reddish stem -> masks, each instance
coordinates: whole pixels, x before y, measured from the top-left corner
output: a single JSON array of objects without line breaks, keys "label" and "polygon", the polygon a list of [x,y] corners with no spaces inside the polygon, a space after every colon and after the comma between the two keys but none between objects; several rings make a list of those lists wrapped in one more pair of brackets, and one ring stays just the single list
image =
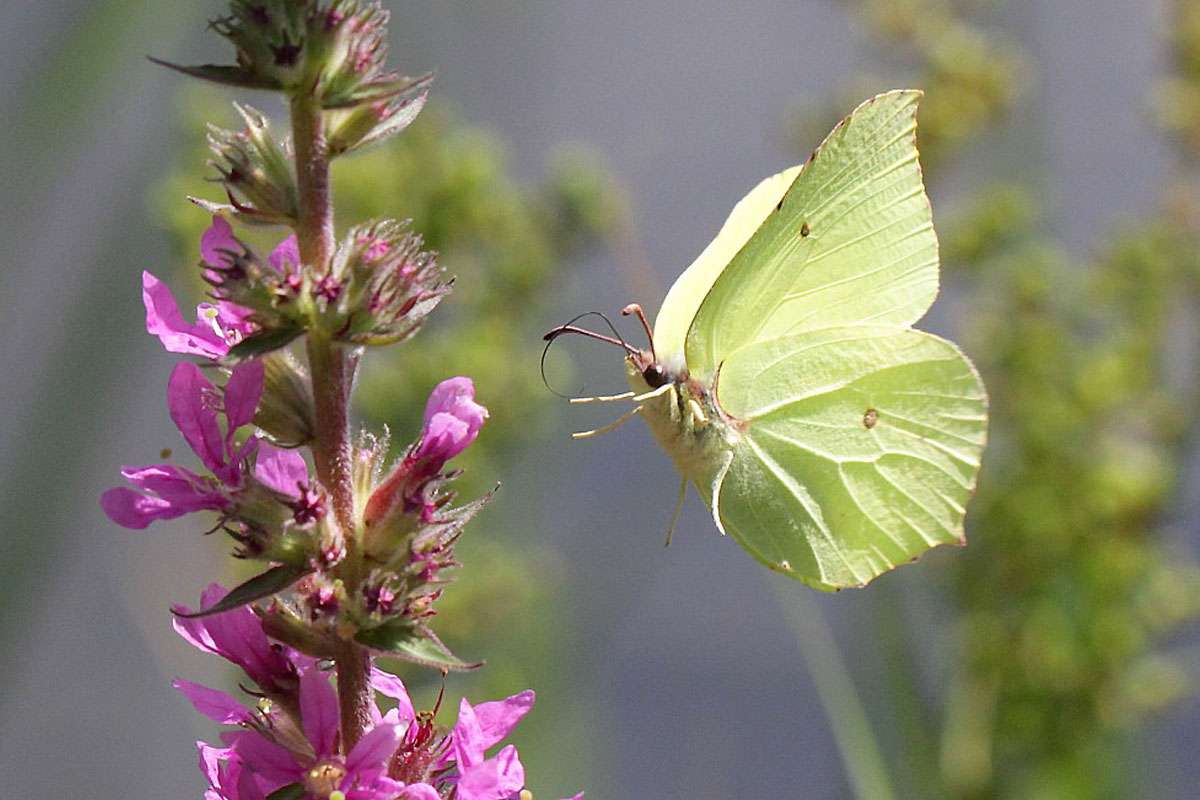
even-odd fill
[{"label": "reddish stem", "polygon": [[[314,329],[308,335],[307,348],[315,407],[315,439],[312,447],[317,477],[330,497],[334,519],[344,538],[346,556],[337,571],[351,597],[356,594],[360,580],[360,557],[356,536],[349,409],[357,356],[330,339],[324,332]],[[326,275],[334,246],[333,211],[324,115],[317,98],[303,93],[292,98],[291,115],[298,190],[298,218],[296,230],[301,260],[312,275]],[[343,752],[348,752],[358,742],[371,722],[370,651],[352,640],[344,640],[334,658],[337,671]]]}]

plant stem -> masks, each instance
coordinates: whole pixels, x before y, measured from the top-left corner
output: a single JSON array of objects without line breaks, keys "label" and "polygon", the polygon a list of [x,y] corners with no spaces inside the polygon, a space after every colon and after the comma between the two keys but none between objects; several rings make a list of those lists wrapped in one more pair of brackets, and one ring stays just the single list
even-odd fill
[{"label": "plant stem", "polygon": [[[315,407],[316,436],[312,447],[317,477],[330,499],[333,516],[344,540],[345,556],[338,571],[348,593],[354,597],[361,579],[356,535],[349,414],[350,395],[358,356],[331,340],[326,333],[314,327],[307,336],[307,350]],[[290,104],[298,190],[298,221],[296,229],[301,261],[317,276],[328,270],[334,242],[333,210],[323,112],[317,99],[307,94],[296,94]],[[369,683],[370,659],[368,650],[352,640],[344,640],[334,660],[337,669],[342,751],[347,752],[359,741],[370,722],[371,691]]]},{"label": "plant stem", "polygon": [[855,797],[861,800],[894,800],[897,796],[880,746],[875,736],[869,719],[832,634],[822,615],[820,606],[809,597],[806,589],[784,584],[784,580],[772,575],[772,583],[780,606],[796,634],[797,642],[832,730],[833,737]]}]

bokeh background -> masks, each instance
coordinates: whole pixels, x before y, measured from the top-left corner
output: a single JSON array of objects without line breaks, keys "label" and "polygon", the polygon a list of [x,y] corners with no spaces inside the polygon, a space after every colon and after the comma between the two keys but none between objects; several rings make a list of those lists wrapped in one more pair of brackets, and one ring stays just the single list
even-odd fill
[{"label": "bokeh background", "polygon": [[[489,659],[483,671],[447,680],[447,694],[483,698],[535,687],[539,704],[517,736],[537,796],[552,799],[586,787],[589,798],[1194,798],[1200,744],[1197,537],[1200,477],[1194,419],[1200,385],[1200,194],[1200,1],[760,0],[753,2],[416,1],[393,4],[393,64],[409,73],[438,70],[431,107],[399,141],[335,166],[340,220],[383,214],[413,218],[460,283],[417,340],[369,360],[359,398],[363,423],[391,426],[402,443],[414,435],[413,408],[439,378],[470,373],[494,416],[465,463],[467,495],[504,483],[496,501],[468,530],[461,581],[444,603],[436,626],[461,655]],[[0,496],[4,512],[0,589],[0,777],[4,797],[198,798],[193,740],[216,735],[168,686],[174,675],[232,685],[232,677],[172,636],[168,604],[194,600],[208,579],[237,580],[223,543],[184,521],[137,533],[114,528],[95,503],[123,463],[144,463],[181,444],[163,404],[170,357],[142,332],[138,274],[148,267],[197,301],[195,238],[206,218],[182,196],[204,193],[202,123],[236,125],[228,97],[148,65],[144,53],[180,62],[226,61],[226,45],[203,28],[221,4],[109,0],[9,3],[0,35],[2,194],[0,233]],[[981,367],[993,398],[992,442],[968,521],[969,547],[936,552],[860,591],[822,597],[765,572],[716,531],[693,497],[669,551],[661,543],[677,486],[670,465],[637,423],[592,443],[571,443],[566,433],[606,421],[601,414],[566,406],[540,383],[538,332],[583,310],[615,311],[635,298],[652,310],[675,275],[703,248],[735,201],[760,178],[802,160],[830,126],[864,97],[899,85],[925,88],[919,140],[943,245],[944,293],[922,326],[956,338]],[[622,389],[620,358],[609,350],[574,341],[551,353],[547,374],[559,391]],[[432,705],[441,682],[407,671],[419,704]]]}]

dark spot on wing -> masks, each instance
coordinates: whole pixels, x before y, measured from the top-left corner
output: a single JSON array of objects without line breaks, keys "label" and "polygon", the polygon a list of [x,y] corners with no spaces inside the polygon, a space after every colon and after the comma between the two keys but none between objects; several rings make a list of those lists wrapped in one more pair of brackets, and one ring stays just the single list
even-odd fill
[{"label": "dark spot on wing", "polygon": [[777,204],[775,208],[776,211],[780,211],[782,209],[783,203],[783,199],[781,198]]},{"label": "dark spot on wing", "polygon": [[800,236],[805,237],[809,236],[810,232],[810,228],[809,223],[805,222],[801,224],[800,232]]},{"label": "dark spot on wing", "polygon": [[863,426],[868,430],[873,428],[877,424],[878,416],[878,412],[873,408],[868,408],[865,412],[862,421]]}]

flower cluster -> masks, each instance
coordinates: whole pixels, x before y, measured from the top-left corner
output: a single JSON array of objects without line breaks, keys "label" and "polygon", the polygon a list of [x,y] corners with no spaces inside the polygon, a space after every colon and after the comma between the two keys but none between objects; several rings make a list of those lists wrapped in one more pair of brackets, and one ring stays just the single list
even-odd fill
[{"label": "flower cluster", "polygon": [[[373,704],[371,728],[345,755],[339,750],[338,700],[329,675],[316,660],[268,638],[257,615],[245,607],[199,619],[177,618],[176,631],[195,647],[231,661],[257,685],[257,691],[247,689],[250,705],[224,692],[179,679],[174,684],[200,713],[220,724],[235,727],[222,734],[222,748],[199,742],[200,764],[210,786],[205,800],[262,800],[272,793],[291,787],[295,793],[286,796],[339,800],[502,800],[517,797],[525,787],[524,769],[515,746],[507,745],[488,755],[532,708],[535,694],[529,690],[502,700],[473,705],[463,698],[455,724],[447,729],[436,722],[437,710],[417,711],[401,679],[375,667],[370,672],[371,687],[395,706],[384,714]],[[202,607],[216,606],[227,593],[214,583],[202,594]],[[182,606],[177,613],[192,614]]]},{"label": "flower cluster", "polygon": [[[214,215],[200,242],[199,276],[209,287],[209,299],[187,319],[166,284],[148,271],[141,276],[146,328],[170,352],[193,359],[175,365],[166,389],[170,416],[201,465],[193,469],[170,462],[121,469],[127,484],[104,492],[100,505],[113,522],[130,529],[206,511],[235,542],[234,556],[264,563],[263,571],[228,591],[213,583],[203,594],[200,609],[174,608],[176,630],[197,648],[236,663],[254,685],[243,699],[183,680],[175,684],[200,713],[227,727],[220,746],[199,745],[210,800],[529,800],[523,768],[514,746],[497,747],[533,704],[532,691],[478,706],[463,701],[453,727],[438,725],[437,709],[417,712],[400,679],[374,664],[380,653],[446,673],[478,667],[452,655],[430,627],[435,603],[449,584],[456,540],[491,495],[458,505],[447,465],[474,442],[488,416],[469,377],[451,377],[432,389],[416,439],[393,461],[387,434],[350,436],[350,397],[363,348],[407,340],[450,290],[436,259],[406,224],[385,220],[354,226],[336,243],[328,185],[331,158],[401,131],[422,108],[429,79],[408,80],[384,70],[386,13],[375,0],[231,0],[230,13],[212,26],[237,46],[237,66],[178,68],[208,80],[282,91],[290,103],[292,142],[277,141],[261,113],[239,106],[246,128],[232,132],[210,127],[211,163],[229,202],[193,201]],[[290,228],[264,256],[237,234],[245,225]]]}]

